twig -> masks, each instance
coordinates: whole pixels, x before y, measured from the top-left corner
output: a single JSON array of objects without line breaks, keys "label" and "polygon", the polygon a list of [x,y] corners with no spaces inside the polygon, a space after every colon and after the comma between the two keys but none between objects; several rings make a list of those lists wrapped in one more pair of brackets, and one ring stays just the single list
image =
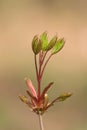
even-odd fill
[{"label": "twig", "polygon": [[41,114],[37,115],[39,116],[39,118],[40,130],[44,130],[43,124],[42,115]]}]

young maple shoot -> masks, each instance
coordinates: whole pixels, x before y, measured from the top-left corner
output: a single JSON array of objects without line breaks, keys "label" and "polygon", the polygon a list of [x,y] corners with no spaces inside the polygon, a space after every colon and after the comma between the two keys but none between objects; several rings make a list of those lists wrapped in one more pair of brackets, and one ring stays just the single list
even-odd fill
[{"label": "young maple shoot", "polygon": [[[49,101],[49,98],[47,93],[50,88],[52,87],[53,83],[54,82],[51,82],[44,88],[42,92],[41,91],[41,84],[44,72],[45,69],[47,64],[51,58],[53,56],[61,50],[64,46],[65,42],[64,38],[57,39],[59,38],[56,35],[52,37],[53,38],[49,41],[48,39],[47,32],[42,33],[39,37],[36,34],[34,37],[32,41],[32,48],[34,55],[35,68],[36,72],[37,82],[37,91],[35,88],[31,80],[27,78],[25,80],[27,87],[28,85],[28,90],[26,90],[27,94],[27,96],[18,95],[21,100],[22,101],[29,106],[30,110],[32,110],[34,112],[39,115],[40,127],[41,130],[44,130],[43,125],[42,118],[41,114],[42,115],[47,111],[49,107],[53,106],[55,102],[61,102],[65,100],[71,96],[73,94],[69,92],[62,94],[54,99],[53,101]],[[47,58],[48,51],[50,54]]]}]

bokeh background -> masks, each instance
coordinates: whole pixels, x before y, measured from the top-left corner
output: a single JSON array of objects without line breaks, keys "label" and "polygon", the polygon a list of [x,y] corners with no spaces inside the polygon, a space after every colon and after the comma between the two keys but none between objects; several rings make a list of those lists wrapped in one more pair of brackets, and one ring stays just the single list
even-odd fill
[{"label": "bokeh background", "polygon": [[57,103],[51,108],[49,110],[43,117],[45,130],[87,130],[87,66],[87,7],[87,0],[0,0],[0,130],[39,130],[38,118],[35,114],[31,112],[27,106],[20,101],[18,97],[19,93],[25,94],[25,91],[28,87],[25,85],[24,78],[27,77],[31,78],[36,87],[36,79],[34,67],[33,52],[32,54],[31,43],[32,39],[35,34],[40,34],[45,31],[48,31],[49,38],[56,34],[60,37],[64,37],[66,41],[65,46],[61,52],[53,57],[49,63],[46,69],[43,80],[43,88],[48,82],[53,81],[55,82],[54,86],[50,92],[49,90],[49,95],[51,99],[63,93],[68,91],[73,92],[73,96],[62,103]]}]

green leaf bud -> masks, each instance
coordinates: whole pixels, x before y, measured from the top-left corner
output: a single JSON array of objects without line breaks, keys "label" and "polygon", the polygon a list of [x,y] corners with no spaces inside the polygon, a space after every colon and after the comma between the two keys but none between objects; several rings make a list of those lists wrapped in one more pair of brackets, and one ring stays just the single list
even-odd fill
[{"label": "green leaf bud", "polygon": [[47,32],[44,32],[40,37],[41,42],[42,40],[42,50],[45,51],[46,51],[47,47],[49,43],[48,42]]},{"label": "green leaf bud", "polygon": [[57,41],[52,50],[52,54],[56,54],[58,52],[62,49],[65,43],[64,38],[58,40]]},{"label": "green leaf bud", "polygon": [[34,36],[33,40],[32,41],[32,49],[35,55],[36,55],[40,52],[42,44],[41,41],[37,36],[38,35]]},{"label": "green leaf bud", "polygon": [[54,36],[50,41],[46,49],[48,51],[53,48],[57,41],[57,36]]}]

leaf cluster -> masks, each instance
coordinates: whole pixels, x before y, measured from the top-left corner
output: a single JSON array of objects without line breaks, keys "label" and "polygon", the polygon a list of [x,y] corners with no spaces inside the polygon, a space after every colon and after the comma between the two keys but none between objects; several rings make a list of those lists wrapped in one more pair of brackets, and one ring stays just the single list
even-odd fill
[{"label": "leaf cluster", "polygon": [[43,52],[47,52],[51,50],[51,53],[52,55],[58,53],[63,47],[65,43],[65,42],[64,38],[57,39],[59,38],[56,36],[56,35],[52,37],[52,38],[49,42],[48,39],[47,32],[45,32],[41,34],[39,38],[36,34],[34,37],[32,41],[32,49],[35,55],[37,55],[42,49]]}]

